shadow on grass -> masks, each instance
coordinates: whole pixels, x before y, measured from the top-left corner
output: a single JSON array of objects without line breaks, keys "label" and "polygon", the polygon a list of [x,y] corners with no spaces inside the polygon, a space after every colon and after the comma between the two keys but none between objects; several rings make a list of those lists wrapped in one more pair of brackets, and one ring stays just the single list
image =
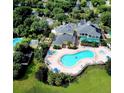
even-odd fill
[{"label": "shadow on grass", "polygon": [[28,79],[30,74],[33,73],[33,68],[35,64],[32,62],[28,65],[30,66],[25,66],[21,69],[23,69],[21,72],[20,76],[19,77],[21,78],[18,79],[16,79],[21,81],[22,80]]},{"label": "shadow on grass", "polygon": [[60,92],[56,90],[54,90],[54,91],[47,88],[45,89],[46,88],[42,88],[37,86],[33,86],[31,89],[27,90],[28,91],[24,93],[63,93],[61,92]]},{"label": "shadow on grass", "polygon": [[31,89],[27,90],[27,92],[25,93],[43,93],[41,89],[37,87],[33,86]]},{"label": "shadow on grass", "polygon": [[88,71],[93,68],[104,69],[105,69],[105,65],[104,64],[100,65],[98,64],[96,65],[86,66],[76,78],[74,81],[74,83],[79,83],[78,80],[78,78],[80,78],[85,75],[87,75]]},{"label": "shadow on grass", "polygon": [[91,69],[95,67],[96,68],[105,69],[105,65],[104,64],[100,65],[102,64],[99,64],[95,65],[90,65],[85,67],[78,76],[79,77],[84,76],[82,75],[87,74],[88,70],[86,69]]}]

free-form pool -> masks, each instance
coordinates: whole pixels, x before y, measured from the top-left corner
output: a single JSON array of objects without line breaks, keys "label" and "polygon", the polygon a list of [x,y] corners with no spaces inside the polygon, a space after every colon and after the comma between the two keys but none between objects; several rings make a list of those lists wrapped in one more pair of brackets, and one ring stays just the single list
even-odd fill
[{"label": "free-form pool", "polygon": [[84,50],[86,51],[82,51],[74,54],[67,54],[61,57],[61,59],[60,59],[62,64],[65,66],[70,67],[75,65],[79,60],[87,58],[93,58],[94,57],[94,53],[93,52],[89,50]]},{"label": "free-form pool", "polygon": [[23,39],[21,38],[14,38],[13,41],[13,46],[16,46],[16,44],[21,42]]}]

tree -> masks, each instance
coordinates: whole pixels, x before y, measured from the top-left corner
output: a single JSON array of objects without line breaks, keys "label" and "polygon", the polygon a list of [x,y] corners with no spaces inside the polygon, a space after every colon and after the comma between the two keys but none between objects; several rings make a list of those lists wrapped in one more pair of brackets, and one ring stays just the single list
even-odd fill
[{"label": "tree", "polygon": [[40,62],[44,61],[43,60],[43,49],[41,48],[39,49],[35,49],[34,52],[34,58],[38,60]]},{"label": "tree", "polygon": [[46,65],[43,64],[43,65],[39,67],[39,69],[36,73],[35,75],[38,80],[40,81],[47,82],[48,73],[47,75],[48,71],[48,69]]},{"label": "tree", "polygon": [[105,27],[101,21],[99,24],[99,27],[103,33],[105,31],[104,28]]},{"label": "tree", "polygon": [[[48,24],[46,20],[45,19],[41,19],[43,20],[35,21],[33,22],[31,26],[31,28],[32,32],[37,33],[45,33],[45,32],[48,28]],[[46,31],[46,33],[47,33],[47,32]]]},{"label": "tree", "polygon": [[95,19],[96,16],[93,10],[87,9],[85,12],[85,19],[87,20],[91,20],[93,17]]},{"label": "tree", "polygon": [[55,36],[55,34],[51,33],[49,34],[49,38],[51,38],[53,40]]},{"label": "tree", "polygon": [[20,1],[18,0],[13,0],[13,8],[17,7],[17,5],[18,5]]},{"label": "tree", "polygon": [[54,45],[53,48],[56,49],[61,49],[61,47],[57,45]]},{"label": "tree", "polygon": [[102,47],[103,46],[107,46],[107,42],[106,41],[102,39],[101,42]]},{"label": "tree", "polygon": [[48,0],[50,1],[46,3],[46,8],[48,8],[51,12],[53,10],[54,6],[54,2],[50,0]]},{"label": "tree", "polygon": [[86,0],[81,0],[81,5],[82,7],[86,7],[86,2],[87,4]]},{"label": "tree", "polygon": [[22,67],[20,63],[13,63],[13,78],[16,79],[18,77],[19,73],[19,72]]},{"label": "tree", "polygon": [[42,30],[47,30],[48,28],[48,24],[46,20],[44,19],[43,19],[39,21],[40,27],[41,25]]},{"label": "tree", "polygon": [[35,21],[34,21],[31,26],[31,30],[33,33],[39,31],[41,31],[42,27],[41,29],[39,22]]},{"label": "tree", "polygon": [[58,74],[57,72],[55,80],[55,85],[57,86],[61,86],[62,84],[62,82],[63,78],[61,78],[61,74]]},{"label": "tree", "polygon": [[66,75],[66,77],[65,82],[71,83],[70,82],[75,78],[69,75]]},{"label": "tree", "polygon": [[23,36],[27,37],[30,33],[30,29],[29,26],[27,26],[20,24],[22,25],[20,25],[14,30],[14,34],[15,32],[18,36],[22,36],[25,37]]},{"label": "tree", "polygon": [[32,9],[31,7],[23,6],[15,8],[14,12],[16,13],[14,14],[20,15],[25,18],[29,15],[31,15]]},{"label": "tree", "polygon": [[44,16],[48,17],[52,14],[51,13],[49,9],[45,8],[44,10],[43,8],[43,12]]},{"label": "tree", "polygon": [[20,6],[20,7],[15,8],[13,14],[13,18],[14,20],[13,21],[14,25],[13,23],[14,27],[15,29],[18,25],[23,24],[23,22],[27,17],[31,15],[32,10],[31,7],[24,6]]},{"label": "tree", "polygon": [[25,39],[25,40],[18,44],[14,47],[13,62],[13,75],[14,79],[20,78],[20,76],[23,76],[26,70],[24,65],[21,63],[27,63],[29,61],[29,57],[31,56],[28,56],[29,52],[30,54],[32,50],[30,46],[29,45],[29,39]]},{"label": "tree", "polygon": [[17,15],[16,13],[13,13],[13,25],[15,29],[18,25],[19,25],[23,23],[23,19],[21,15]]},{"label": "tree", "polygon": [[21,63],[23,62],[24,58],[24,57],[23,53],[18,51],[19,52],[14,52],[13,59],[13,78],[16,79],[18,77],[20,69],[22,68]]},{"label": "tree", "polygon": [[108,74],[111,75],[111,59],[110,57],[106,63],[105,67]]},{"label": "tree", "polygon": [[66,75],[62,73],[54,73],[51,71],[49,71],[48,76],[48,81],[47,79],[48,83],[48,84],[58,86],[62,86],[62,85],[70,83],[73,79],[74,81],[74,77],[70,76],[71,75]]},{"label": "tree", "polygon": [[91,0],[92,3],[94,7],[95,7],[105,4],[105,0]]},{"label": "tree", "polygon": [[14,52],[13,58],[13,62],[16,63],[21,63],[22,62],[24,58],[24,54],[22,52],[18,51],[19,52]]},{"label": "tree", "polygon": [[64,10],[64,12],[68,12],[72,10],[72,7],[74,7],[77,0],[48,0],[50,1],[46,3],[46,7],[51,11],[56,7],[56,8],[60,8]]},{"label": "tree", "polygon": [[19,0],[13,0],[13,4],[16,5],[19,3]]},{"label": "tree", "polygon": [[38,3],[39,0],[26,0],[24,1],[25,5],[32,7],[36,7]]},{"label": "tree", "polygon": [[68,47],[70,47],[72,43],[73,42],[69,41],[67,43]]},{"label": "tree", "polygon": [[56,14],[63,13],[64,13],[64,10],[60,8],[55,7],[52,12],[55,17]]},{"label": "tree", "polygon": [[43,8],[43,3],[44,2],[40,1],[36,4],[38,8]]},{"label": "tree", "polygon": [[107,11],[110,12],[111,11],[111,7],[110,6],[102,5],[98,7],[98,11],[99,9],[100,13],[107,12]]},{"label": "tree", "polygon": [[32,49],[29,45],[30,38],[29,40],[25,41],[27,40],[21,42],[21,43],[16,45],[14,48],[15,51],[19,51],[25,54],[27,54],[31,53]]},{"label": "tree", "polygon": [[71,16],[72,14],[72,18],[77,19],[79,19],[80,21],[81,17],[81,10],[80,10],[76,8],[75,7],[72,11]]},{"label": "tree", "polygon": [[49,71],[48,76],[48,84],[53,85],[59,86],[62,85],[62,80],[64,79],[61,78],[61,74],[57,73],[53,73],[52,71]]},{"label": "tree", "polygon": [[53,72],[51,71],[48,72],[48,77],[47,81],[49,85],[54,85],[55,83],[55,78],[56,78]]},{"label": "tree", "polygon": [[62,24],[60,23],[62,22],[56,21],[55,21],[52,26],[51,29],[52,29]]},{"label": "tree", "polygon": [[31,18],[26,18],[24,21],[24,25],[27,26],[31,26],[31,25],[33,21]]},{"label": "tree", "polygon": [[112,27],[111,26],[111,13],[109,12],[103,12],[101,16],[101,19],[100,19],[104,26]]},{"label": "tree", "polygon": [[55,19],[61,22],[65,21],[67,18],[67,16],[63,13],[58,13],[60,14],[56,14],[54,17]]}]

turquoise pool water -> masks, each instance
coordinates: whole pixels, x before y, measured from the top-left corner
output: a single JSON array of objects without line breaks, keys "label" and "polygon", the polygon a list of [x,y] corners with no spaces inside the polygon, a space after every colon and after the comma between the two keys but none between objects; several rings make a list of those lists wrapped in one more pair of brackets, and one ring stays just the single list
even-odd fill
[{"label": "turquoise pool water", "polygon": [[13,41],[13,46],[16,46],[16,44],[21,42],[23,39],[21,38],[14,38]]},{"label": "turquoise pool water", "polygon": [[67,54],[63,56],[62,55],[61,62],[64,66],[70,67],[76,65],[74,64],[78,64],[76,63],[81,59],[89,58],[93,58],[94,57],[94,53],[93,52],[89,50],[84,50],[86,51],[82,51],[74,54]]}]

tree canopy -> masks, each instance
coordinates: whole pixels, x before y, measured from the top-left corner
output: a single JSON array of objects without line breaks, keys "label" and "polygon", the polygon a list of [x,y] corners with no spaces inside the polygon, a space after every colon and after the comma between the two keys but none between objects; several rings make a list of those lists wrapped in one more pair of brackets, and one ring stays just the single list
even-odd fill
[{"label": "tree canopy", "polygon": [[106,26],[111,27],[111,13],[109,12],[103,12],[101,16],[101,22]]},{"label": "tree canopy", "polygon": [[23,61],[24,57],[23,53],[19,51],[18,52],[14,52],[13,58],[13,62],[16,63],[21,63]]},{"label": "tree canopy", "polygon": [[91,0],[92,3],[94,7],[95,7],[105,4],[105,0]]}]

